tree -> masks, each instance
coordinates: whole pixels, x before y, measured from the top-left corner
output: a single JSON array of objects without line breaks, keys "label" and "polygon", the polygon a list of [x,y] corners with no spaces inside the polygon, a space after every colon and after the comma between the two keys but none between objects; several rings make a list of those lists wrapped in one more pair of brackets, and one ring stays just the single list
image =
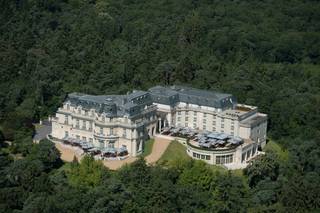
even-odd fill
[{"label": "tree", "polygon": [[4,144],[5,139],[3,134],[1,130],[0,131],[0,149],[5,146],[5,142]]},{"label": "tree", "polygon": [[179,179],[179,183],[183,185],[188,185],[198,187],[202,189],[203,190],[210,190],[214,181],[215,181],[214,176],[212,172],[208,167],[207,164],[202,161],[193,161],[193,163],[191,167],[184,170],[180,176]]},{"label": "tree", "polygon": [[250,187],[257,185],[260,181],[265,179],[270,178],[270,180],[276,180],[279,174],[279,164],[277,161],[276,155],[272,153],[266,153],[265,155],[261,156],[257,159],[256,159],[246,168],[244,172],[248,177],[248,182]]},{"label": "tree", "polygon": [[134,162],[129,166],[124,166],[124,167],[120,169],[119,174],[118,174],[121,181],[127,185],[138,186],[144,185],[149,183],[150,179],[150,168],[147,166],[145,161],[144,158],[140,158]]},{"label": "tree", "polygon": [[247,207],[248,203],[247,198],[248,194],[247,188],[245,187],[241,178],[234,176],[230,172],[226,175],[219,175],[215,183],[215,186],[213,190],[213,197],[211,205],[211,211],[220,212],[246,212]]},{"label": "tree", "polygon": [[67,176],[70,183],[73,186],[86,189],[95,187],[101,185],[104,178],[108,176],[108,171],[106,167],[100,161],[96,161],[90,156],[85,155],[81,160],[80,164],[71,164],[71,167],[70,171],[67,171]]},{"label": "tree", "polygon": [[60,153],[59,151],[52,142],[46,139],[39,141],[39,144],[36,144],[32,147],[30,155],[28,157],[32,159],[37,159],[41,161],[45,167],[46,170],[48,171],[53,168],[57,168],[62,165],[62,161],[60,158]]}]

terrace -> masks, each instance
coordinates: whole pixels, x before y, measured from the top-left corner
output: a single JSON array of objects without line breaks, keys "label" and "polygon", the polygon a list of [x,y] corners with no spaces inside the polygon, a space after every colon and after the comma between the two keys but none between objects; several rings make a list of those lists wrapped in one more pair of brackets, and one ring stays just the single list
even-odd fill
[{"label": "terrace", "polygon": [[66,137],[62,139],[62,143],[73,147],[77,147],[81,149],[86,154],[88,154],[100,160],[113,158],[116,159],[122,159],[128,156],[128,152],[126,148],[124,147],[119,148],[115,148],[105,147],[107,148],[102,147],[100,148],[96,147],[91,143],[79,139],[68,137]]},{"label": "terrace", "polygon": [[173,137],[177,137],[186,139],[187,140],[187,144],[194,148],[196,148],[210,151],[210,150],[214,151],[225,150],[233,149],[240,145],[244,143],[244,139],[237,137],[224,133],[211,132],[207,131],[200,132],[187,127],[183,128],[176,127],[172,127],[170,128],[164,128],[164,129],[161,134]]}]

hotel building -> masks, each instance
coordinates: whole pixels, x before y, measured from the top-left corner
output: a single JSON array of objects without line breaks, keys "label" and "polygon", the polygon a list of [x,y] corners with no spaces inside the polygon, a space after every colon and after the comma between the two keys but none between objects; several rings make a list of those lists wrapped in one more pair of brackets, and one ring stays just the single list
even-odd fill
[{"label": "hotel building", "polygon": [[[59,139],[70,137],[90,142],[96,147],[105,148],[109,147],[116,148],[125,147],[131,156],[139,155],[142,151],[144,141],[149,138],[160,132],[166,127],[187,127],[202,132],[211,132],[228,134],[233,137],[238,137],[245,140],[246,147],[241,151],[237,150],[239,156],[243,156],[243,152],[247,153],[250,146],[250,153],[256,153],[257,147],[263,147],[266,143],[267,119],[267,115],[259,112],[257,107],[239,104],[233,95],[179,86],[164,87],[160,86],[155,86],[146,91],[135,91],[126,95],[118,95],[96,96],[75,93],[69,94],[62,107],[58,109],[56,116],[53,120],[52,125],[52,136]],[[190,152],[191,148],[196,153],[195,148],[190,146],[188,150],[190,156],[197,159],[197,155]],[[232,162],[239,161],[243,161],[243,157],[238,157],[234,154]],[[251,154],[244,158],[247,160],[255,156]],[[217,161],[209,161],[215,165]]]}]

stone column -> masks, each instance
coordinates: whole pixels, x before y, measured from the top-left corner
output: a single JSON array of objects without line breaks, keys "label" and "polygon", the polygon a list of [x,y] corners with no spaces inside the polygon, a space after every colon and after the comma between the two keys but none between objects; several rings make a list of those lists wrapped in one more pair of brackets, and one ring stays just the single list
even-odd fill
[{"label": "stone column", "polygon": [[159,127],[159,134],[161,131],[161,118],[159,118],[159,124],[158,129]]}]

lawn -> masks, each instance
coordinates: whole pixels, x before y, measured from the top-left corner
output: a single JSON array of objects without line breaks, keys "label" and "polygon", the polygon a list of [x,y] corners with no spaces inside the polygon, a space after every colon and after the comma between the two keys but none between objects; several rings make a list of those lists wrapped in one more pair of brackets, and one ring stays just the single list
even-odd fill
[{"label": "lawn", "polygon": [[154,139],[151,139],[147,141],[146,140],[143,152],[141,155],[143,157],[145,157],[149,155],[152,151],[153,146],[154,142]]},{"label": "lawn", "polygon": [[39,130],[43,125],[42,125],[38,123],[36,123],[35,125],[34,123],[35,129],[35,130]]},{"label": "lawn", "polygon": [[287,161],[288,159],[288,150],[281,149],[283,148],[277,143],[271,140],[266,144],[266,145],[263,150],[263,151],[268,152],[268,151],[276,153],[282,161]]},{"label": "lawn", "polygon": [[162,165],[169,165],[176,161],[187,160],[191,159],[190,158],[187,154],[186,151],[186,147],[176,141],[172,141],[162,156],[159,160],[158,163]]}]

